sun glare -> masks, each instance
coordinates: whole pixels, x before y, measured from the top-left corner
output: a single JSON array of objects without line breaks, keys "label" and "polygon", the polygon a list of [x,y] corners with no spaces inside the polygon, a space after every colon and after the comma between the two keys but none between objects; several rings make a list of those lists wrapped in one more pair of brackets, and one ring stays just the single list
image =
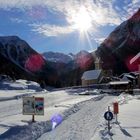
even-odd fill
[{"label": "sun glare", "polygon": [[80,32],[84,32],[88,30],[92,25],[92,21],[90,16],[88,12],[85,7],[81,7],[78,13],[73,16],[72,19],[72,20],[74,24],[74,28],[79,30]]}]

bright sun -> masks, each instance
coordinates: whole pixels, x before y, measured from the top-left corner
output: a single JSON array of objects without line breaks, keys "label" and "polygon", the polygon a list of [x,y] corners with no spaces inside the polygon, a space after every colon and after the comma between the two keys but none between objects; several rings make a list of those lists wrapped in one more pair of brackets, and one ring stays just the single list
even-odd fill
[{"label": "bright sun", "polygon": [[92,25],[92,21],[90,16],[88,12],[85,7],[81,7],[78,13],[76,14],[72,17],[72,22],[73,20],[74,26],[73,26],[76,30],[77,28],[80,32],[84,32],[88,30]]}]

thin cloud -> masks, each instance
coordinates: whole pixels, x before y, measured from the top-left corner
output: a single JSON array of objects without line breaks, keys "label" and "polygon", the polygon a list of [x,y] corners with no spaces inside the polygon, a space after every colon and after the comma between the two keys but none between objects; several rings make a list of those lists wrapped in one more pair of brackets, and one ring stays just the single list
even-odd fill
[{"label": "thin cloud", "polygon": [[20,23],[26,22],[22,20],[23,19],[15,18],[11,18],[9,19],[13,22]]},{"label": "thin cloud", "polygon": [[94,39],[97,44],[101,44],[105,39],[105,37],[101,37],[103,38],[96,38]]},{"label": "thin cloud", "polygon": [[21,0],[11,0],[13,1],[6,0],[4,1],[0,0],[0,7],[3,8],[14,8],[12,7],[23,9],[30,8],[37,5],[44,6],[45,6],[49,9],[53,11],[56,11],[64,13],[69,23],[71,15],[77,13],[80,8],[80,6],[85,6],[87,10],[91,13],[90,14],[94,21],[98,23],[99,24],[108,24],[112,23],[116,24],[120,23],[120,18],[119,20],[118,15],[113,8],[112,4],[114,3],[109,0],[110,1],[100,1],[94,2],[90,0],[85,0],[84,3],[82,1],[76,0],[63,1],[63,0],[43,0],[31,0],[29,1],[25,0],[19,1]]},{"label": "thin cloud", "polygon": [[[87,10],[92,20],[92,29],[96,30],[99,26],[114,25],[118,25],[122,22],[127,19],[137,10],[139,5],[140,5],[140,1],[138,0],[132,0],[134,1],[128,3],[127,0],[123,1],[125,2],[125,6],[124,7],[114,6],[114,3],[118,0],[84,0],[84,3],[83,0],[43,0],[10,0],[12,1],[6,0],[0,0],[0,8],[7,10],[11,9],[12,8],[18,8],[22,10],[31,9],[35,6],[40,6],[47,9],[55,14],[59,12],[64,14],[64,17],[67,21],[68,26],[60,26],[45,24],[35,25],[35,24],[30,27],[32,27],[32,31],[43,34],[43,35],[48,36],[57,36],[57,35],[70,33],[74,31],[73,27],[72,29],[73,23],[72,16],[77,14],[81,6],[84,6]],[[39,15],[41,15],[40,10],[38,14]],[[18,21],[16,22],[20,22],[20,20]]]},{"label": "thin cloud", "polygon": [[139,8],[140,4],[140,1],[138,0],[133,0],[131,1],[133,2],[129,3],[122,8],[126,11],[125,17],[126,15],[126,19],[130,18],[140,7]]},{"label": "thin cloud", "polygon": [[140,3],[140,1],[138,0],[132,0],[132,3],[135,4]]},{"label": "thin cloud", "polygon": [[40,34],[44,35],[45,36],[56,36],[64,34],[66,34],[70,33],[74,31],[70,26],[60,26],[45,24],[44,25],[38,24],[32,24],[31,26],[33,27],[32,31],[37,32]]},{"label": "thin cloud", "polygon": [[117,25],[121,23],[121,20],[117,13],[113,8],[110,2],[102,2],[94,3],[90,0],[85,0],[85,2],[84,3],[74,0],[65,1],[65,2],[60,1],[56,0],[55,3],[53,0],[53,4],[51,1],[47,1],[47,5],[54,11],[63,12],[65,15],[65,17],[69,25],[70,26],[65,27],[48,25],[49,24],[43,25],[32,26],[34,27],[33,31],[35,31],[44,35],[49,36],[56,36],[60,34],[65,34],[70,33],[75,30],[72,28],[74,20],[73,22],[72,17],[76,15],[79,10],[80,10],[81,6],[84,6],[88,12],[92,20],[92,31],[96,31],[99,26],[104,26],[108,24],[113,25]]}]

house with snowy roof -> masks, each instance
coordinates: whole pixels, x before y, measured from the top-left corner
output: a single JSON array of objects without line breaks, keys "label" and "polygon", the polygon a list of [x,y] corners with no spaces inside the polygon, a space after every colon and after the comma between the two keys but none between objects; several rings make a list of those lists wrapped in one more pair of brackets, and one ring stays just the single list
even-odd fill
[{"label": "house with snowy roof", "polygon": [[87,71],[84,72],[81,78],[82,84],[82,86],[91,85],[91,84],[95,84],[99,83],[100,80],[102,76],[102,60],[101,62],[100,58],[96,57],[95,64],[95,70],[91,70]]},{"label": "house with snowy roof", "polygon": [[101,81],[105,80],[103,79],[112,75],[112,70],[103,70],[102,67],[103,62],[102,62],[100,58],[96,56],[96,59],[94,63],[95,63],[95,70],[91,70],[87,71],[84,72],[81,78],[82,83],[82,87],[83,86],[94,84],[98,84],[103,82]]},{"label": "house with snowy roof", "polygon": [[82,85],[85,86],[86,85],[97,84],[99,80],[101,77],[102,70],[92,70],[84,72],[82,78],[81,77],[82,83]]},{"label": "house with snowy roof", "polygon": [[96,59],[94,63],[95,65],[95,70],[91,70],[87,71],[84,72],[81,78],[82,83],[82,87],[83,86],[94,84],[107,83],[108,79],[110,79],[110,78],[112,75],[112,71],[111,69],[103,70],[102,67],[103,62],[101,61],[100,57],[97,57],[96,54],[94,54]]}]

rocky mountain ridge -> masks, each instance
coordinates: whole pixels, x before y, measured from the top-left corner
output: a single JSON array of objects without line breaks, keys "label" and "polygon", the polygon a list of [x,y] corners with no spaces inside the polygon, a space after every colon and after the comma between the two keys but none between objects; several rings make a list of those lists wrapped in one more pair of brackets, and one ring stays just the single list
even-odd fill
[{"label": "rocky mountain ridge", "polygon": [[96,52],[98,56],[100,56],[103,62],[103,68],[106,69],[113,69],[115,75],[116,74],[120,74],[124,72],[135,71],[139,70],[138,69],[138,66],[139,60],[133,64],[130,64],[130,60],[138,53],[140,52],[140,8],[131,18],[121,24],[112,32],[110,34],[103,42],[98,48]]}]

